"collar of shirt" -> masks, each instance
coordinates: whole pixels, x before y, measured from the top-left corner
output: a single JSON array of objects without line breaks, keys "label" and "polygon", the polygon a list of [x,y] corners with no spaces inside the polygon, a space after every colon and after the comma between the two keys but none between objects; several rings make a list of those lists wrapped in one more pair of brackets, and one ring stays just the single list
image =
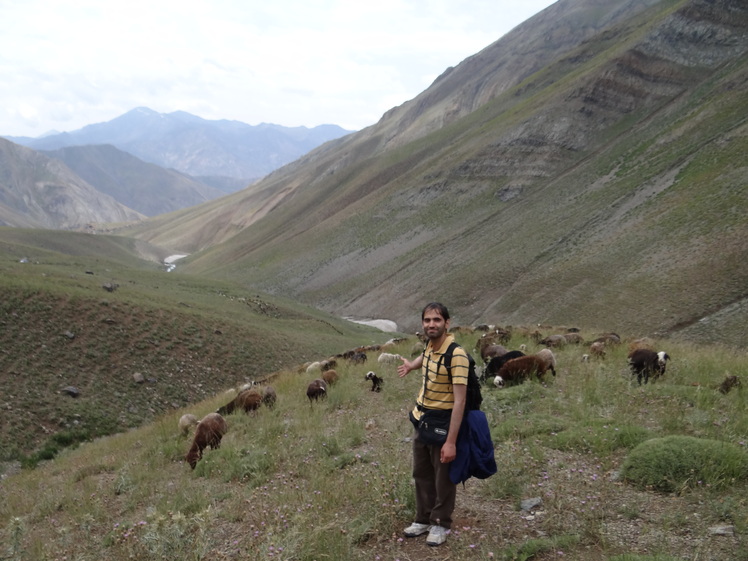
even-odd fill
[{"label": "collar of shirt", "polygon": [[432,341],[429,341],[427,348],[428,351],[430,349],[432,353],[442,355],[447,351],[447,349],[452,342],[454,342],[454,336],[451,334],[447,334],[445,340],[439,349],[434,349],[432,345]]}]

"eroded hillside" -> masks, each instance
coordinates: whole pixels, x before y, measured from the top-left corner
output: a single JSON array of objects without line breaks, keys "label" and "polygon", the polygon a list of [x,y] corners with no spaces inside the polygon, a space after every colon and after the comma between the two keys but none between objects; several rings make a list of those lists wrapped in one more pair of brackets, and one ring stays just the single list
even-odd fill
[{"label": "eroded hillside", "polygon": [[251,291],[240,285],[165,272],[163,265],[138,260],[141,249],[126,238],[57,232],[9,229],[1,231],[0,258],[0,379],[3,389],[1,403],[5,420],[0,431],[0,461],[44,453],[80,441],[142,425],[170,411],[212,397],[245,382],[262,379],[282,368],[290,368],[362,345],[385,342],[391,335],[372,328],[353,324],[290,302]]},{"label": "eroded hillside", "polygon": [[[737,326],[745,319],[747,226],[738,209],[746,208],[745,136],[748,6],[734,0],[684,0],[654,3],[558,3],[583,30],[551,57],[545,52],[520,80],[480,91],[493,93],[470,98],[471,111],[445,120],[444,106],[462,103],[464,92],[445,86],[453,75],[500,76],[501,62],[515,63],[516,52],[502,47],[534,44],[530,35],[565,29],[547,15],[516,33],[456,67],[405,108],[395,110],[376,125],[313,153],[268,177],[252,191],[275,195],[272,204],[248,206],[245,199],[192,212],[190,227],[203,249],[184,261],[184,271],[235,278],[273,293],[288,295],[340,315],[389,318],[410,329],[424,300],[446,300],[462,323],[484,322],[580,324],[652,334],[675,334],[742,345],[747,341]],[[189,240],[185,230],[172,221],[142,235],[145,239]],[[603,28],[587,25],[578,7],[609,9]],[[220,223],[220,244],[212,245],[205,233],[216,230]],[[430,123],[413,129],[419,118]]]}]

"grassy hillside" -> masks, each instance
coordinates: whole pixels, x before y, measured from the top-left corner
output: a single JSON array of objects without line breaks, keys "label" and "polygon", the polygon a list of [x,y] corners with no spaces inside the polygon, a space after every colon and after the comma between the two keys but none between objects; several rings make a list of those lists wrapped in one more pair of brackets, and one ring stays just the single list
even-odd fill
[{"label": "grassy hillside", "polygon": [[125,205],[147,216],[153,216],[202,203],[222,196],[226,193],[170,168],[166,169],[139,159],[108,144],[100,145],[71,146],[44,152],[48,156],[62,161],[80,177],[101,192],[105,193]]},{"label": "grassy hillside", "polygon": [[[330,389],[328,400],[310,405],[304,389],[313,375],[284,369],[271,380],[279,396],[276,408],[227,416],[229,429],[219,450],[208,450],[193,472],[182,459],[191,441],[178,433],[177,420],[186,411],[200,416],[225,403],[227,395],[216,395],[157,416],[153,423],[126,433],[89,442],[33,469],[13,475],[0,482],[0,544],[9,559],[147,559],[158,558],[291,560],[454,559],[618,561],[728,561],[748,558],[748,489],[746,480],[748,421],[744,388],[723,394],[715,389],[727,373],[745,374],[746,354],[718,348],[659,342],[673,356],[665,376],[641,388],[632,381],[625,364],[626,345],[610,349],[604,361],[582,363],[583,347],[569,346],[557,351],[558,376],[501,390],[484,388],[484,406],[495,443],[499,474],[483,481],[472,479],[459,489],[455,525],[446,545],[434,550],[421,539],[403,539],[400,532],[415,516],[410,470],[410,426],[406,416],[420,383],[415,373],[399,379],[392,368],[373,367],[386,380],[382,394],[371,392],[363,374],[374,365],[338,364],[341,381]],[[710,465],[690,465],[687,456],[667,458],[672,442],[694,454],[711,452]],[[509,345],[538,349],[530,339],[515,334]],[[667,469],[652,466],[653,451],[665,454]],[[461,343],[472,349],[476,334],[460,334]],[[408,355],[413,342],[409,340],[393,350]],[[536,499],[530,510],[521,510],[522,501]],[[655,483],[643,483],[642,469]],[[582,331],[588,340],[597,333]]]},{"label": "grassy hillside", "polygon": [[[410,331],[422,300],[444,300],[463,323],[580,324],[647,335],[674,336],[694,341],[748,346],[745,332],[748,277],[748,226],[741,211],[748,206],[748,170],[745,166],[748,65],[748,11],[742,2],[665,1],[581,40],[510,87],[501,90],[496,67],[516,62],[512,42],[499,42],[449,73],[444,80],[457,73],[495,85],[498,94],[482,100],[474,111],[417,132],[410,130],[418,106],[426,117],[452,103],[462,111],[465,92],[455,90],[441,99],[440,79],[405,110],[393,112],[375,126],[312,153],[227,201],[190,210],[190,214],[140,225],[131,235],[192,253],[181,270],[226,279],[239,279],[268,292],[288,296],[340,316],[387,317]],[[398,125],[409,130],[405,137],[398,136]]]},{"label": "grassy hillside", "polygon": [[[140,255],[159,252],[131,239],[64,232],[0,229],[0,382],[4,388],[2,403],[7,418],[0,429],[0,460],[37,460],[71,443],[145,424],[166,412],[199,401],[235,385],[263,377],[279,369],[319,359],[360,345],[385,342],[391,335],[342,320],[280,298],[268,296],[235,283],[169,273],[157,261],[144,261]],[[70,386],[77,388],[80,396],[74,399],[63,391]]]},{"label": "grassy hillside", "polygon": [[27,228],[84,229],[98,223],[114,223],[139,220],[144,217],[141,213],[127,207],[113,198],[95,189],[61,162],[30,149],[0,138],[0,225]]}]

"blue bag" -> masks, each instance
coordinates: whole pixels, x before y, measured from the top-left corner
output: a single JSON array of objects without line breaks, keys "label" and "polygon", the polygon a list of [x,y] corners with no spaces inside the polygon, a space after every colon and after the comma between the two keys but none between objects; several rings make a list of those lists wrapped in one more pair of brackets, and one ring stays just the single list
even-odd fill
[{"label": "blue bag", "polygon": [[471,477],[486,479],[497,472],[497,465],[495,460],[494,449],[486,416],[482,410],[472,410],[465,413],[458,437],[456,448],[456,458],[450,464],[450,478],[453,483],[463,483]]}]

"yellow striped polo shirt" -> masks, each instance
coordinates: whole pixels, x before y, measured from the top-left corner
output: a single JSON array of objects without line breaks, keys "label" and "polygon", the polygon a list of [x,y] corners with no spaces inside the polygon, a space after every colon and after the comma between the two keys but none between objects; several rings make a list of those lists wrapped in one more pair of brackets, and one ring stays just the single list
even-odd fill
[{"label": "yellow striped polo shirt", "polygon": [[[469,364],[466,352],[460,346],[454,349],[451,363],[452,379],[450,383],[449,374],[444,364],[443,355],[454,340],[454,336],[450,334],[446,338],[441,347],[437,350],[433,349],[431,341],[424,352],[421,385],[413,413],[416,420],[420,419],[422,413],[418,408],[419,404],[428,409],[452,410],[454,402],[453,384],[467,385],[467,380]],[[425,392],[424,396],[424,380],[422,376],[426,376]]]}]

